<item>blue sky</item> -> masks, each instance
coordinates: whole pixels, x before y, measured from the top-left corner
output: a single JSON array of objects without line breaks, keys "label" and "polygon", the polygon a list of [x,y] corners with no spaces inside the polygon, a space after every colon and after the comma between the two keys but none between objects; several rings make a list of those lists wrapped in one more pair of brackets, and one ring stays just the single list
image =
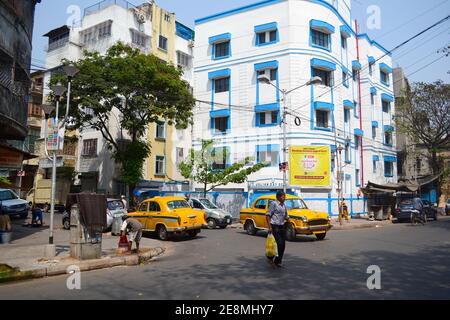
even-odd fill
[{"label": "blue sky", "polygon": [[[360,0],[352,0],[353,18],[358,19],[362,32],[367,32],[371,38],[378,41],[386,48],[390,49],[427,27],[450,14],[450,0]],[[436,51],[450,44],[450,20],[398,50],[393,56],[394,67],[399,66],[404,68],[411,81],[433,81],[440,79],[450,83],[450,57],[444,58],[428,67],[424,67],[441,56]],[[94,0],[44,0],[36,6],[35,24],[33,42],[33,69],[44,65],[46,38],[42,36],[48,31],[66,23],[71,14],[66,12],[69,7],[75,5],[83,9],[98,2]],[[229,0],[225,1],[213,0],[160,0],[156,2],[162,7],[177,14],[177,20],[193,28],[195,19],[226,10],[257,2],[259,0]],[[366,30],[367,8],[372,5],[377,5],[381,10],[381,29]],[[139,4],[144,0],[128,0],[134,4]]]}]

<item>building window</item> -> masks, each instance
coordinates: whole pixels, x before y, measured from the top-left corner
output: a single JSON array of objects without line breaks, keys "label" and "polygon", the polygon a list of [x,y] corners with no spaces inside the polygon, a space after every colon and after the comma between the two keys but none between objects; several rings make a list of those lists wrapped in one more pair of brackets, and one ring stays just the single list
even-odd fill
[{"label": "building window", "polygon": [[317,76],[321,78],[322,80],[322,85],[330,87],[333,85],[333,73],[334,72],[325,70],[314,68],[313,69],[313,77]]},{"label": "building window", "polygon": [[257,77],[264,76],[266,76],[266,73],[267,71],[268,70],[268,79],[269,77],[270,81],[276,81],[277,79],[277,74],[278,70],[276,69],[268,69],[267,70],[261,70],[257,71]]},{"label": "building window", "polygon": [[165,14],[165,20],[166,22],[170,22],[171,21],[170,16],[169,14]]},{"label": "building window", "polygon": [[165,37],[161,35],[159,37],[159,42],[158,47],[163,50],[166,51],[168,50],[168,39]]},{"label": "building window", "polygon": [[348,124],[350,121],[350,110],[348,109],[344,109],[344,123]]},{"label": "building window", "polygon": [[355,182],[356,186],[360,186],[361,185],[360,180],[361,182],[360,173],[360,169],[356,169],[355,172]]},{"label": "building window", "polygon": [[48,51],[51,51],[62,47],[68,43],[69,41],[70,32],[68,31],[59,35],[49,38]]},{"label": "building window", "polygon": [[317,30],[312,29],[314,30],[310,31],[312,32],[312,44],[329,50],[331,49],[331,35]]},{"label": "building window", "polygon": [[165,157],[163,156],[156,156],[155,165],[155,175],[164,175],[165,173]]},{"label": "building window", "polygon": [[230,43],[228,40],[227,42],[223,42],[214,44],[214,55],[215,59],[220,58],[225,58],[230,56]]},{"label": "building window", "polygon": [[184,159],[184,149],[182,148],[177,147],[176,150],[176,164],[179,165]]},{"label": "building window", "polygon": [[227,166],[227,161],[229,153],[227,148],[225,147],[221,147],[223,148],[214,148],[211,155],[212,157],[212,169],[215,170],[224,170]]},{"label": "building window", "polygon": [[372,127],[372,137],[374,141],[376,138],[376,127]]},{"label": "building window", "polygon": [[381,78],[381,82],[385,85],[389,85],[389,74],[383,71],[380,72]]},{"label": "building window", "polygon": [[369,74],[372,78],[373,72],[373,64],[369,63]]},{"label": "building window", "polygon": [[274,30],[270,31],[257,33],[257,45],[264,45],[271,44],[277,42],[277,30]]},{"label": "building window", "polygon": [[351,163],[350,152],[350,142],[347,142],[345,145],[345,162],[347,163]]},{"label": "building window", "polygon": [[393,177],[394,174],[393,169],[394,171],[393,162],[387,161],[384,162],[384,166],[385,168],[384,173],[386,177]]},{"label": "building window", "polygon": [[132,28],[131,32],[132,40],[132,44],[141,48],[147,48],[148,46],[150,37],[136,30],[133,30]]},{"label": "building window", "polygon": [[230,91],[230,77],[226,77],[226,78],[215,79],[214,82],[214,89],[215,93],[227,92]]},{"label": "building window", "polygon": [[356,82],[358,79],[358,74],[357,70],[353,70],[352,73],[352,77],[354,82]]},{"label": "building window", "polygon": [[111,36],[111,33],[112,21],[108,21],[104,23],[103,23],[98,26],[98,35],[99,39],[105,38]]},{"label": "building window", "polygon": [[355,149],[358,153],[359,152],[360,146],[360,137],[355,135],[354,138]]},{"label": "building window", "polygon": [[156,138],[159,139],[165,139],[165,123],[163,122],[157,122],[156,125]]},{"label": "building window", "polygon": [[190,68],[192,64],[192,56],[180,51],[177,51],[177,63],[179,67]]},{"label": "building window", "polygon": [[419,158],[417,158],[416,161],[416,166],[417,174],[420,174],[422,166],[422,160]]},{"label": "building window", "polygon": [[392,137],[392,133],[390,132],[385,132],[385,144],[387,145],[391,145],[393,144]]},{"label": "building window", "polygon": [[372,94],[370,95],[371,99],[371,105],[374,106],[375,104],[375,98],[374,94]]},{"label": "building window", "polygon": [[348,88],[349,86],[348,78],[348,74],[346,72],[342,72],[343,85]]},{"label": "building window", "polygon": [[329,111],[321,110],[316,110],[316,126],[319,128],[329,128]]},{"label": "building window", "polygon": [[83,146],[82,155],[86,157],[93,157],[97,156],[97,139],[86,139],[88,140],[83,140]]},{"label": "building window", "polygon": [[270,125],[274,125],[279,123],[278,118],[279,112],[277,111],[268,111],[270,112],[265,112],[257,113],[257,125],[260,126]]},{"label": "building window", "polygon": [[377,161],[375,160],[373,160],[373,173],[376,174],[377,172]]},{"label": "building window", "polygon": [[278,146],[275,146],[270,145],[266,146],[258,146],[257,151],[257,162],[260,163],[268,163],[270,167],[275,167],[279,165],[279,150]]},{"label": "building window", "polygon": [[346,50],[347,48],[347,39],[343,36],[341,36],[341,43],[342,49]]},{"label": "building window", "polygon": [[354,101],[354,107],[355,105],[354,112],[354,116],[357,118],[361,117],[360,116],[360,110],[359,103],[356,101]]},{"label": "building window", "polygon": [[214,125],[214,129],[213,127],[215,133],[220,134],[226,133],[229,129],[228,124],[229,117],[219,117],[217,118],[213,118],[212,120]]},{"label": "building window", "polygon": [[382,103],[382,108],[383,112],[388,113],[390,112],[390,102],[386,101],[383,100]]}]

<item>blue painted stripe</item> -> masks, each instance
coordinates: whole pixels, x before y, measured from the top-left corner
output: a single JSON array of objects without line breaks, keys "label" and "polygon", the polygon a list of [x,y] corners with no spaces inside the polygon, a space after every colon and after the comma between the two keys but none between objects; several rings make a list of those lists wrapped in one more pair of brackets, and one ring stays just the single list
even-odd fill
[{"label": "blue painted stripe", "polygon": [[372,161],[379,161],[379,159],[380,159],[378,155],[373,155],[372,159],[374,160]]},{"label": "blue painted stripe", "polygon": [[323,31],[327,33],[335,33],[335,27],[328,23],[324,21],[313,19],[310,22],[310,27],[314,29],[319,29],[317,30]]},{"label": "blue painted stripe", "polygon": [[177,21],[176,22],[176,35],[186,40],[194,40],[195,36],[195,34],[193,30]]},{"label": "blue painted stripe", "polygon": [[319,110],[334,111],[334,104],[325,102],[317,101],[315,102],[314,103],[314,108],[315,110]]},{"label": "blue painted stripe", "polygon": [[361,70],[362,68],[362,66],[360,62],[356,60],[353,60],[352,63],[352,68],[355,70]]},{"label": "blue painted stripe", "polygon": [[258,113],[270,111],[278,111],[280,108],[280,104],[278,103],[273,103],[269,104],[257,105],[255,108],[255,112]]},{"label": "blue painted stripe", "polygon": [[369,64],[373,64],[377,61],[376,60],[373,56],[369,56],[368,58],[368,62]]},{"label": "blue painted stripe", "polygon": [[210,37],[209,38],[209,43],[212,44],[219,42],[230,41],[231,39],[231,33],[226,33],[218,35]]},{"label": "blue painted stripe", "polygon": [[394,97],[392,95],[384,93],[381,94],[381,99],[384,101],[392,102],[394,101]]},{"label": "blue painted stripe", "polygon": [[386,64],[384,63],[380,63],[380,69],[388,73],[392,73],[392,68]]},{"label": "blue painted stripe", "polygon": [[227,77],[231,76],[231,69],[227,68],[228,69],[223,69],[211,72],[208,73],[208,78],[210,79],[214,79],[218,78]]},{"label": "blue painted stripe", "polygon": [[271,22],[273,23],[268,23],[260,25],[254,27],[254,31],[257,33],[263,32],[276,30],[278,29],[278,25],[277,22]]},{"label": "blue painted stripe", "polygon": [[364,136],[364,131],[358,128],[355,128],[354,130],[354,134],[357,136]]},{"label": "blue painted stripe", "polygon": [[313,67],[322,68],[331,71],[335,71],[336,69],[336,64],[326,60],[316,58],[312,58],[314,59],[311,59],[311,66]]},{"label": "blue painted stripe", "polygon": [[370,93],[373,94],[377,94],[377,88],[373,86],[370,88]]},{"label": "blue painted stripe", "polygon": [[273,60],[273,61],[264,62],[262,63],[258,63],[254,65],[255,71],[259,71],[269,69],[277,69],[279,65],[279,63],[277,60]]},{"label": "blue painted stripe", "polygon": [[223,110],[218,110],[210,111],[210,117],[212,118],[229,117],[230,117],[230,110],[228,109],[221,109]]},{"label": "blue painted stripe", "polygon": [[384,160],[384,161],[389,162],[396,162],[397,160],[398,159],[394,156],[383,155],[385,156],[383,156]]},{"label": "blue painted stripe", "polygon": [[343,102],[344,108],[351,109],[353,109],[355,107],[354,102],[353,102],[349,100],[344,100]]},{"label": "blue painted stripe", "polygon": [[374,128],[378,128],[379,126],[379,125],[378,121],[372,121],[372,127]]},{"label": "blue painted stripe", "polygon": [[351,36],[353,32],[349,26],[348,25],[344,25],[340,27],[340,29],[341,35],[345,37],[346,38],[352,37]]}]

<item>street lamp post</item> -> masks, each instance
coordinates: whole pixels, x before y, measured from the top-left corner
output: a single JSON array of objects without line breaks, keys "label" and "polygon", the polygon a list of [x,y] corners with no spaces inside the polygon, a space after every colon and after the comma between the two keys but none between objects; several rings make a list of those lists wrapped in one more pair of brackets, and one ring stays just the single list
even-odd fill
[{"label": "street lamp post", "polygon": [[303,87],[317,84],[322,82],[322,79],[319,77],[314,77],[304,84],[297,87],[291,90],[281,89],[277,86],[273,84],[267,76],[262,75],[258,77],[258,81],[262,83],[268,84],[276,88],[282,94],[283,104],[282,124],[283,134],[283,158],[282,156],[283,162],[283,190],[285,194],[287,191],[287,170],[286,166],[287,160],[287,124],[286,117],[288,113],[287,108],[287,96],[294,91]]},{"label": "street lamp post", "polygon": [[[50,217],[49,240],[49,244],[52,245],[54,244],[53,237],[54,212],[55,204],[56,179],[57,157],[57,150],[59,146],[59,135],[58,137],[57,148],[53,148],[52,162],[52,171],[51,194],[51,206]],[[56,100],[55,123],[55,127],[58,135],[59,128],[59,105],[61,97],[67,89],[60,83],[59,83],[51,88],[55,96]]]}]

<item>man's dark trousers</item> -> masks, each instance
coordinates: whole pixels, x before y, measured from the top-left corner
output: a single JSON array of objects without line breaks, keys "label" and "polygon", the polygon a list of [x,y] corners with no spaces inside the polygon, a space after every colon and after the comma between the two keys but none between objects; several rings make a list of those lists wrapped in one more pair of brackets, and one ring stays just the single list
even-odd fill
[{"label": "man's dark trousers", "polygon": [[271,224],[272,228],[273,235],[276,241],[277,245],[278,252],[278,256],[274,259],[274,263],[279,264],[283,263],[282,262],[283,257],[285,249],[286,237],[286,229],[284,225],[280,226]]}]

